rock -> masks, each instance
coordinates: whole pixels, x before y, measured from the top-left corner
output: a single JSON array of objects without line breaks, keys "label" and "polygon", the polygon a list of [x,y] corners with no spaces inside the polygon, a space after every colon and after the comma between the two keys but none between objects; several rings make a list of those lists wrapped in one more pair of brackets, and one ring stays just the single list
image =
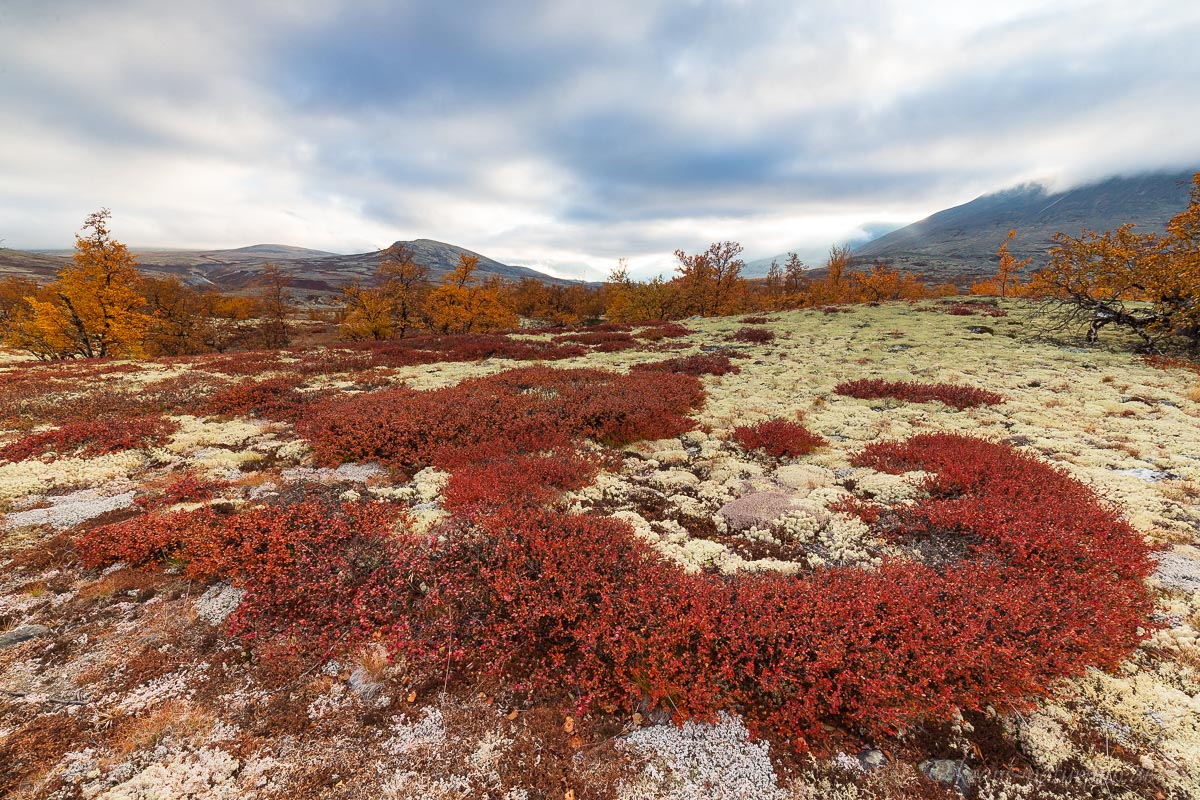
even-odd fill
[{"label": "rock", "polygon": [[28,625],[20,626],[0,635],[0,650],[50,633],[50,629],[45,626],[33,624],[35,625]]},{"label": "rock", "polygon": [[1200,592],[1200,561],[1188,557],[1181,552],[1158,552],[1154,556],[1158,563],[1154,577],[1167,588],[1188,592]]},{"label": "rock", "polygon": [[918,767],[922,773],[932,780],[944,784],[953,788],[964,795],[969,791],[973,781],[973,771],[960,761],[947,759],[938,759],[923,761]]},{"label": "rock", "polygon": [[748,494],[725,505],[718,512],[732,531],[745,530],[760,524],[768,524],[781,518],[794,508],[795,500],[791,495],[765,491]]},{"label": "rock", "polygon": [[228,584],[220,583],[212,586],[195,601],[196,615],[212,626],[220,625],[236,610],[244,595],[244,590]]},{"label": "rock", "polygon": [[865,770],[870,771],[881,768],[886,765],[887,760],[883,752],[877,749],[866,749],[859,753],[858,759]]},{"label": "rock", "polygon": [[973,334],[977,334],[994,335],[995,331],[991,327],[980,325],[973,325],[968,327],[968,331]]},{"label": "rock", "polygon": [[1114,470],[1115,473],[1131,476],[1147,482],[1157,483],[1170,477],[1169,473],[1145,468],[1133,468],[1129,469]]}]

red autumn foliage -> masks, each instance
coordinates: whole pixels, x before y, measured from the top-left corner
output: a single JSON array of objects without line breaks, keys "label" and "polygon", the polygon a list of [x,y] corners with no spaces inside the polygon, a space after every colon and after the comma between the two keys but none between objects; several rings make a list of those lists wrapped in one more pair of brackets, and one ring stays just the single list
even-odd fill
[{"label": "red autumn foliage", "polygon": [[614,446],[643,438],[667,438],[691,429],[694,423],[685,415],[702,404],[703,392],[694,376],[641,372],[624,375],[590,369],[560,370],[544,367],[530,367],[465,381],[453,387],[429,391],[400,388],[324,401],[309,409],[297,423],[298,430],[312,442],[314,456],[323,463],[335,464],[347,461],[379,461],[396,470],[410,473],[431,465],[450,470],[470,463],[474,448],[494,447],[510,455],[540,453],[586,437]]},{"label": "red autumn foliage", "polygon": [[[963,557],[948,566],[889,559],[872,572],[840,567],[808,574],[688,575],[617,520],[504,503],[481,488],[482,502],[458,501],[454,518],[422,537],[395,535],[406,519],[380,504],[331,504],[314,500],[220,517],[210,511],[146,517],[84,533],[76,544],[86,565],[181,558],[191,577],[222,575],[248,590],[231,628],[261,648],[327,652],[379,634],[412,669],[475,686],[503,684],[514,691],[631,710],[667,709],[677,717],[711,718],[719,709],[738,708],[755,730],[772,732],[802,749],[822,740],[827,723],[870,737],[926,721],[946,721],[960,710],[1011,709],[1089,666],[1112,668],[1135,647],[1154,603],[1143,581],[1153,566],[1144,541],[1119,515],[1064,472],[1004,445],[950,433],[867,446],[851,463],[891,472],[924,470],[927,501],[878,510],[878,530],[898,542],[932,536],[961,541]],[[562,485],[585,478],[548,467],[542,479]]]},{"label": "red autumn foliage", "polygon": [[294,376],[266,378],[260,381],[248,380],[218,390],[212,394],[203,408],[205,415],[224,416],[247,416],[277,419],[289,419],[299,412],[309,401],[309,397],[298,390],[304,379]]},{"label": "red autumn foliage", "polygon": [[206,508],[185,512],[147,514],[122,522],[93,529],[77,537],[74,545],[84,566],[96,569],[122,560],[135,567],[175,560],[184,562],[186,577],[203,580],[222,578],[245,590],[244,599],[230,621],[230,631],[248,642],[260,642],[267,650],[290,651],[349,646],[360,641],[366,630],[360,620],[370,594],[372,604],[392,595],[403,577],[394,570],[403,562],[402,542],[392,529],[408,520],[393,509],[378,503],[334,503],[310,499],[282,507],[266,506],[226,517]]},{"label": "red autumn foliage", "polygon": [[648,322],[640,323],[644,328],[634,336],[650,341],[658,341],[668,338],[678,338],[690,335],[694,331],[674,322],[667,321],[654,323]]},{"label": "red autumn foliage", "polygon": [[212,500],[217,492],[230,485],[226,482],[208,480],[197,476],[193,473],[188,472],[166,485],[159,493],[137,497],[135,503],[145,509],[164,507],[182,503],[206,503]]},{"label": "red autumn foliage", "polygon": [[774,332],[763,328],[739,328],[730,338],[736,341],[757,344],[764,344],[772,342],[776,338]]},{"label": "red autumn foliage", "polygon": [[761,449],[770,456],[776,458],[788,457],[792,458],[807,454],[827,443],[824,439],[797,422],[777,418],[758,423],[752,426],[738,426],[733,429],[732,438],[740,446],[747,451]]},{"label": "red autumn foliage", "polygon": [[968,300],[943,304],[939,306],[927,306],[917,309],[921,311],[940,311],[947,314],[957,316],[967,316],[980,315],[990,317],[1007,317],[1008,312],[991,303],[980,301],[972,301]]},{"label": "red autumn foliage", "polygon": [[973,387],[942,383],[930,383],[899,381],[888,381],[880,379],[859,379],[840,383],[835,388],[835,392],[842,395],[862,399],[890,398],[917,403],[939,401],[960,410],[966,408],[1001,403],[1005,398],[997,393]]},{"label": "red autumn foliage", "polygon": [[443,362],[479,361],[488,358],[502,358],[516,360],[558,360],[587,354],[587,349],[577,344],[515,339],[500,334],[486,333],[410,337],[394,341],[364,343],[350,346],[370,353],[371,366],[385,366],[396,367]]},{"label": "red autumn foliage", "polygon": [[83,421],[70,422],[52,430],[31,434],[0,448],[0,461],[16,462],[35,457],[44,457],[48,460],[71,456],[87,458],[139,448],[164,444],[179,427],[177,422],[161,417],[143,417],[130,419]]},{"label": "red autumn foliage", "polygon": [[460,511],[519,507],[524,506],[535,507],[552,504],[562,491],[578,489],[587,485],[597,472],[599,465],[568,448],[561,448],[551,453],[514,455],[501,452],[492,457],[475,460],[459,468],[451,475],[443,492],[445,508],[453,512]]},{"label": "red autumn foliage", "polygon": [[656,371],[698,376],[705,374],[720,375],[740,373],[740,367],[731,363],[730,358],[723,354],[699,354],[634,365],[632,369],[636,371]]},{"label": "red autumn foliage", "polygon": [[957,435],[939,434],[870,447],[855,459],[857,465],[930,471],[928,502],[882,511],[880,530],[893,537],[956,536],[968,544],[965,557],[949,568],[891,559],[876,570],[830,569],[807,575],[688,576],[613,519],[532,509],[461,515],[410,551],[402,573],[412,576],[389,612],[372,617],[390,625],[392,647],[409,663],[440,675],[446,668],[469,683],[500,682],[517,691],[571,693],[581,705],[611,703],[627,710],[659,706],[681,717],[709,718],[719,709],[737,707],[757,730],[773,732],[802,748],[820,740],[830,722],[871,737],[924,721],[945,721],[961,710],[1010,709],[1091,665],[1111,668],[1135,646],[1153,601],[1142,581],[1152,567],[1143,539],[1092,493],[1061,471],[1003,445]]}]

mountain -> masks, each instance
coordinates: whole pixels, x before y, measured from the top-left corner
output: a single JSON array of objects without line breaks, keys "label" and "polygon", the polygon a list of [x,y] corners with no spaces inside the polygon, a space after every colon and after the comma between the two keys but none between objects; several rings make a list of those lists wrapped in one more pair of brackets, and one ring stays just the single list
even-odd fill
[{"label": "mountain", "polygon": [[[174,275],[192,285],[215,287],[223,291],[237,292],[253,286],[263,273],[266,261],[275,265],[293,278],[290,287],[294,292],[312,297],[334,295],[350,280],[370,280],[379,264],[382,251],[345,255],[278,244],[260,244],[242,248],[218,250],[132,249],[141,268],[150,275]],[[527,267],[508,265],[458,246],[427,239],[395,243],[406,245],[414,254],[417,262],[429,268],[430,279],[435,282],[454,269],[463,253],[480,258],[476,276],[481,279],[496,277],[514,281],[529,278],[552,284],[569,284],[573,282],[547,275]],[[71,250],[20,251],[0,248],[0,278],[11,274],[48,281],[69,259]]]},{"label": "mountain", "polygon": [[986,195],[959,206],[947,209],[852,249],[856,264],[863,265],[882,261],[924,273],[929,281],[964,279],[993,274],[997,251],[1009,229],[1017,230],[1017,237],[1009,249],[1019,258],[1033,257],[1033,269],[1044,265],[1055,232],[1078,236],[1083,228],[1099,231],[1113,229],[1132,221],[1141,232],[1162,231],[1170,218],[1187,207],[1192,171],[1116,177],[1054,193],[1039,185],[1025,185]]},{"label": "mountain", "polygon": [[[860,246],[894,230],[901,226],[888,222],[868,222],[858,226],[859,233],[845,240],[845,243],[853,247]],[[765,277],[768,273],[771,263],[776,262],[782,268],[791,253],[781,253],[776,255],[748,261],[741,274],[750,278]],[[829,245],[796,247],[794,250],[808,268],[813,269],[821,267],[826,261],[829,251]]]}]

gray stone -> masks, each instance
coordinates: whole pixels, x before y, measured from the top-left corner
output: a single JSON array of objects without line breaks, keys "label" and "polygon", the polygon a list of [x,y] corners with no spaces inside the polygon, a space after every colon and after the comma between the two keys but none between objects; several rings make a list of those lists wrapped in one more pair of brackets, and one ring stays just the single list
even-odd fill
[{"label": "gray stone", "polygon": [[951,787],[965,795],[969,790],[973,782],[973,771],[961,761],[945,759],[923,761],[919,766],[920,771],[930,779]]},{"label": "gray stone", "polygon": [[877,749],[866,749],[859,753],[858,759],[865,770],[870,771],[881,768],[886,765],[887,760],[883,752]]},{"label": "gray stone", "polygon": [[25,625],[13,629],[0,635],[0,649],[18,644],[40,636],[46,635],[50,633],[50,629],[45,626],[39,625]]}]

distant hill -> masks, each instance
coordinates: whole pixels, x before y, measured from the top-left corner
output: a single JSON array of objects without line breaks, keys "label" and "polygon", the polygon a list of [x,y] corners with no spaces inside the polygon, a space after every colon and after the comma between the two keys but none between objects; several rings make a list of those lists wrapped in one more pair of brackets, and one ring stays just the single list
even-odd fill
[{"label": "distant hill", "polygon": [[946,280],[955,276],[976,277],[994,273],[995,253],[1010,229],[1015,229],[1018,235],[1010,250],[1019,258],[1033,257],[1032,269],[1044,265],[1056,231],[1076,236],[1085,228],[1100,231],[1114,229],[1127,222],[1135,223],[1140,231],[1163,231],[1167,220],[1187,207],[1192,171],[1163,173],[1113,178],[1052,194],[1040,185],[1026,185],[990,194],[943,211],[854,248],[855,264],[864,265],[885,259],[893,265],[919,271],[932,280]]},{"label": "distant hill", "polygon": [[[291,290],[314,297],[336,294],[350,280],[369,281],[380,263],[381,251],[344,255],[278,244],[261,244],[241,248],[220,250],[133,249],[142,270],[153,275],[175,275],[192,285],[213,286],[223,291],[235,292],[249,288],[260,278],[267,262],[274,264],[292,277]],[[509,280],[531,278],[552,284],[568,284],[573,282],[547,275],[531,268],[508,265],[458,246],[428,239],[396,243],[408,246],[418,261],[429,269],[431,280],[435,282],[455,268],[462,254],[478,256],[479,264],[476,274],[481,280],[494,276]],[[48,281],[70,258],[70,250],[23,251],[0,248],[0,277],[14,275]]]}]

